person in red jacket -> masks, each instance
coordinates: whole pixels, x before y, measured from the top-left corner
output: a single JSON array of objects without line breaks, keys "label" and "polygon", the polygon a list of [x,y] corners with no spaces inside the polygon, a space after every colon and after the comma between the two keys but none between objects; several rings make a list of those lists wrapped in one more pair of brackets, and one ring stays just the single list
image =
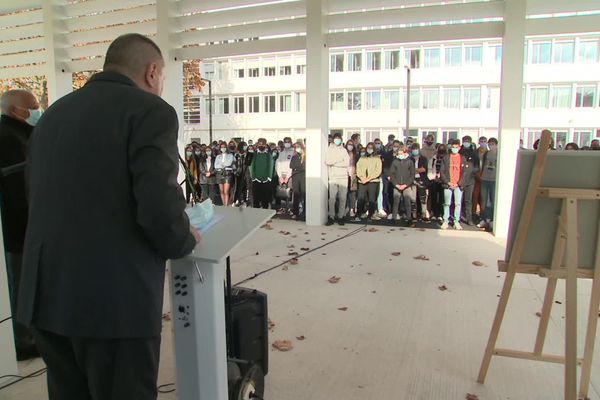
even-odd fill
[{"label": "person in red jacket", "polygon": [[442,161],[441,176],[441,181],[444,188],[444,211],[442,229],[449,229],[450,209],[453,200],[454,207],[453,222],[455,229],[460,230],[464,229],[460,226],[461,206],[465,175],[464,171],[465,167],[465,158],[459,153],[461,146],[460,141],[456,139],[451,142],[451,147],[450,154],[446,155]]}]

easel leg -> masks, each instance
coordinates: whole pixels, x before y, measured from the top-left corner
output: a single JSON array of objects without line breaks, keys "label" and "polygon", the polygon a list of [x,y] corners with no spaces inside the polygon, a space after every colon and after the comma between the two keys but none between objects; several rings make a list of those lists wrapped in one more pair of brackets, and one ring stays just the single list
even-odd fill
[{"label": "easel leg", "polygon": [[567,202],[567,267],[566,290],[566,335],[565,358],[565,400],[577,400],[577,279],[578,255],[577,202],[573,199],[568,199]]},{"label": "easel leg", "polygon": [[477,381],[480,383],[484,383],[495,348],[503,318],[505,314],[510,294],[515,277],[514,268],[509,267],[504,283],[500,299],[490,334],[487,346],[485,351]]},{"label": "easel leg", "polygon": [[534,350],[535,355],[541,355],[543,350],[544,345],[548,327],[557,285],[557,279],[548,279],[540,320]]}]

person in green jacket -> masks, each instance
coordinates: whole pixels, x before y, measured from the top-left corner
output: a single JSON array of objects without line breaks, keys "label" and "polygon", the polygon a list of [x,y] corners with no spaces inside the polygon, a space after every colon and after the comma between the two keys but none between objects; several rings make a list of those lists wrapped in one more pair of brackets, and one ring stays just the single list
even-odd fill
[{"label": "person in green jacket", "polygon": [[274,169],[275,161],[267,146],[266,139],[262,138],[257,141],[257,150],[253,158],[250,168],[254,198],[254,207],[268,209],[272,198],[272,180],[274,173]]}]

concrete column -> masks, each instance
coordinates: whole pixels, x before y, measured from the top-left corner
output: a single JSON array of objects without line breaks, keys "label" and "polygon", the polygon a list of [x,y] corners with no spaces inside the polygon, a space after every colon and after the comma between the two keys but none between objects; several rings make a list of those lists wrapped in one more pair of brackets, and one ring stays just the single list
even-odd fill
[{"label": "concrete column", "polygon": [[512,202],[517,155],[519,147],[522,112],[522,97],[526,16],[527,0],[506,0],[504,18],[505,27],[503,41],[503,55],[502,60],[499,135],[499,146],[494,223],[494,232],[496,236],[506,238],[508,234]]},{"label": "concrete column", "polygon": [[181,152],[185,145],[185,141],[183,128],[184,122],[183,118],[184,104],[183,71],[183,61],[178,58],[174,51],[180,46],[174,42],[173,27],[173,23],[176,10],[174,3],[170,0],[157,0],[156,6],[157,8],[157,43],[161,49],[165,63],[165,80],[162,98],[175,108],[178,116],[179,126],[178,142]]},{"label": "concrete column", "polygon": [[43,0],[42,4],[44,31],[44,37],[46,53],[46,71],[48,94],[48,103],[49,105],[63,96],[73,91],[72,82],[72,72],[67,70],[63,62],[66,56],[64,50],[59,45],[63,42],[59,39],[62,34],[59,29],[62,25],[61,20],[63,17],[62,8],[64,7],[63,2],[56,0]]},{"label": "concrete column", "polygon": [[328,66],[329,54],[327,39],[327,0],[307,0],[307,45],[306,57],[307,61],[306,86],[306,133],[307,143],[306,184],[307,224],[314,226],[323,225],[327,218],[327,198],[328,194],[327,185],[328,176],[326,167],[324,163],[327,146],[327,136],[329,128],[329,70]]}]

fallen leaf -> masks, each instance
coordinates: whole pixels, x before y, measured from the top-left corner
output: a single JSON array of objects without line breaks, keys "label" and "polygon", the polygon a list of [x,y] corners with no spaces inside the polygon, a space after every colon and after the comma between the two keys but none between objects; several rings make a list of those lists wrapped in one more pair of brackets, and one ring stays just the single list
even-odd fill
[{"label": "fallen leaf", "polygon": [[258,256],[259,254],[259,252],[256,252],[255,255]]},{"label": "fallen leaf", "polygon": [[306,247],[303,247],[299,250],[304,251],[309,251],[310,249]]},{"label": "fallen leaf", "polygon": [[297,265],[299,262],[300,261],[296,258],[291,259],[289,262],[291,265]]},{"label": "fallen leaf", "polygon": [[283,267],[282,270],[284,271],[288,271],[288,269],[289,269],[287,265]]},{"label": "fallen leaf", "polygon": [[377,293],[377,292],[375,290],[370,293],[375,294]]},{"label": "fallen leaf", "polygon": [[285,236],[292,234],[288,231],[280,231],[279,233]]},{"label": "fallen leaf", "polygon": [[271,330],[277,325],[270,319],[268,319],[268,329]]},{"label": "fallen leaf", "polygon": [[557,304],[562,304],[562,302],[557,300],[554,302]]},{"label": "fallen leaf", "polygon": [[424,228],[419,228],[418,230],[422,232],[426,232],[426,229]]},{"label": "fallen leaf", "polygon": [[299,253],[294,251],[292,252],[288,252],[288,256],[294,256],[294,257],[299,255]]},{"label": "fallen leaf", "polygon": [[321,253],[321,255],[325,256],[326,255],[328,254],[326,253]]},{"label": "fallen leaf", "polygon": [[171,321],[172,318],[171,317],[170,313],[166,313],[162,315],[162,319],[166,321]]},{"label": "fallen leaf", "polygon": [[309,235],[309,232],[304,232],[305,235]]},{"label": "fallen leaf", "polygon": [[301,341],[305,340],[305,336],[301,335],[302,336],[297,336],[296,339],[300,341]]},{"label": "fallen leaf", "polygon": [[428,261],[430,260],[427,256],[423,255],[420,255],[413,258],[416,260]]},{"label": "fallen leaf", "polygon": [[474,261],[473,260],[472,265],[479,267],[483,267],[486,265],[483,262],[479,261]]},{"label": "fallen leaf", "polygon": [[392,252],[391,254],[392,256],[396,256],[396,257],[401,255],[401,252]]},{"label": "fallen leaf", "polygon": [[348,307],[341,307],[339,308],[338,309],[338,310],[343,311],[347,311],[348,309]]},{"label": "fallen leaf", "polygon": [[542,317],[542,313],[540,312],[536,312],[536,316],[538,317]]},{"label": "fallen leaf", "polygon": [[291,244],[293,245],[288,245],[287,248],[295,248],[295,245]]},{"label": "fallen leaf", "polygon": [[341,277],[338,277],[334,275],[335,276],[330,277],[328,280],[329,283],[334,284],[338,283],[341,279]]},{"label": "fallen leaf", "polygon": [[367,275],[372,275],[372,273],[371,272],[367,272]]},{"label": "fallen leaf", "polygon": [[468,400],[479,400],[478,396],[474,394],[468,393],[467,394],[465,399]]},{"label": "fallen leaf", "polygon": [[322,235],[326,235],[326,233],[324,232],[322,233],[320,234]]},{"label": "fallen leaf", "polygon": [[374,228],[370,228],[366,231],[369,232],[375,232],[379,231],[378,229]]},{"label": "fallen leaf", "polygon": [[291,341],[287,340],[276,340],[272,345],[274,348],[280,351],[285,352],[289,351],[293,349],[293,345]]},{"label": "fallen leaf", "polygon": [[441,291],[447,291],[448,289],[446,285],[444,284],[440,286],[437,288]]}]

